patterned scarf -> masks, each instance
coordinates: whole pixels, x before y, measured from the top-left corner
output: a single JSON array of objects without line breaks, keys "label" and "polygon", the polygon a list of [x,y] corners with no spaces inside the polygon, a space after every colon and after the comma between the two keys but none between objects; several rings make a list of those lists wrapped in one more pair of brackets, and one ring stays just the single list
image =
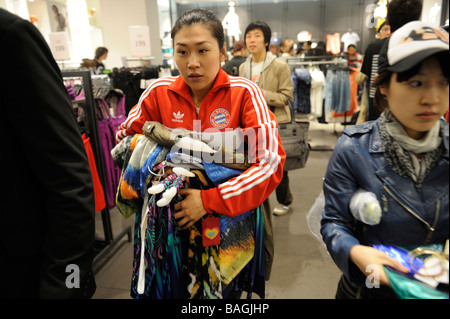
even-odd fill
[{"label": "patterned scarf", "polygon": [[[434,127],[429,131],[423,139],[417,141],[409,137],[401,125],[387,108],[381,115],[379,120],[380,134],[387,162],[393,171],[402,177],[409,178],[414,181],[416,188],[420,190],[423,182],[440,160],[445,150],[440,136],[443,129],[442,123],[439,120]],[[420,162],[414,154],[420,154]]]}]

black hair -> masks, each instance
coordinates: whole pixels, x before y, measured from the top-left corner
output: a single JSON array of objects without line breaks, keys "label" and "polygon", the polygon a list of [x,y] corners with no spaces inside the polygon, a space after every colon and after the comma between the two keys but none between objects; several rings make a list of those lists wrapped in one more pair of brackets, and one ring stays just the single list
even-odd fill
[{"label": "black hair", "polygon": [[177,32],[181,30],[185,26],[190,26],[196,23],[201,23],[208,27],[214,37],[217,39],[220,51],[224,46],[225,38],[224,31],[222,23],[212,11],[206,9],[197,8],[186,11],[179,16],[174,25],[171,31],[171,37],[173,41]]},{"label": "black hair", "polygon": [[422,12],[422,6],[423,8],[422,0],[392,0],[388,5],[387,21],[391,27],[391,31],[392,33],[407,23],[414,21],[419,20]]},{"label": "black hair", "polygon": [[98,47],[95,52],[95,58],[93,59],[98,60],[103,54],[108,53],[108,49],[104,47]]},{"label": "black hair", "polygon": [[[251,31],[256,29],[260,29],[263,33],[264,37],[264,42],[267,43],[266,50],[267,51],[269,50],[269,46],[271,38],[272,31],[268,24],[262,21],[254,21],[256,22],[251,22],[247,27],[244,34],[244,39],[246,39],[246,37],[247,33]],[[247,42],[246,45],[247,47]]]},{"label": "black hair", "polygon": [[[422,66],[425,61],[431,58],[436,58],[443,72],[444,77],[448,79],[449,77],[449,51],[444,51],[433,55],[417,64],[408,70],[398,73],[397,78],[397,82],[401,83],[407,81],[417,74],[418,74]],[[381,87],[389,87],[393,72],[387,71],[379,75],[374,85],[377,89],[374,99],[374,104],[377,109],[381,112],[388,106],[386,100],[384,96],[381,92]]]}]

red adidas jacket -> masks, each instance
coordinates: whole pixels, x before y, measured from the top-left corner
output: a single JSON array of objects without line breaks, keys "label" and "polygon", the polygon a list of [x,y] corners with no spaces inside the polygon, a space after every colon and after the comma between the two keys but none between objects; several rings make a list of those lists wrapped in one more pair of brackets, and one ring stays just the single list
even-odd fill
[{"label": "red adidas jacket", "polygon": [[249,153],[256,155],[251,167],[238,176],[209,190],[202,190],[201,194],[205,210],[209,213],[214,212],[230,216],[235,216],[256,208],[274,191],[282,178],[285,155],[278,133],[278,127],[275,116],[268,108],[261,90],[256,84],[244,78],[228,76],[224,71],[220,70],[213,86],[202,102],[198,116],[188,86],[181,76],[161,78],[147,88],[142,95],[138,103],[130,112],[127,119],[120,127],[116,137],[118,142],[126,136],[138,133],[142,134],[142,126],[147,121],[157,121],[170,129],[180,129],[198,132],[219,132],[226,135],[238,131],[249,136],[257,137],[248,142],[249,146]]}]

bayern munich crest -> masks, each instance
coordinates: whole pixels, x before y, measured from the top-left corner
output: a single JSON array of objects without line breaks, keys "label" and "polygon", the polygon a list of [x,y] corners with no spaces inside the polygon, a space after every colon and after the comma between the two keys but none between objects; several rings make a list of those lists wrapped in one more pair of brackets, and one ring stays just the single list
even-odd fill
[{"label": "bayern munich crest", "polygon": [[227,127],[229,125],[230,121],[230,115],[229,111],[223,108],[218,108],[212,112],[210,118],[210,122],[212,126],[218,129],[222,129]]}]

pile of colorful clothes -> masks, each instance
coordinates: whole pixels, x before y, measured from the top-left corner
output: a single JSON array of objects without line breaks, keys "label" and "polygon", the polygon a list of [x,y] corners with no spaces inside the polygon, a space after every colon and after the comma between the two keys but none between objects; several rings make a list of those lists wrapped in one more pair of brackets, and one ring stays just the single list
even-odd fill
[{"label": "pile of colorful clothes", "polygon": [[[220,245],[204,247],[202,240],[203,232],[201,219],[188,230],[179,230],[174,215],[174,204],[182,199],[173,190],[168,205],[163,199],[171,188],[188,188],[205,189],[216,187],[217,183],[239,175],[242,171],[224,167],[215,163],[207,163],[199,159],[174,163],[170,161],[180,154],[142,134],[135,134],[124,139],[113,149],[111,153],[117,165],[122,168],[122,172],[116,198],[117,207],[126,218],[136,213],[134,237],[134,257],[131,296],[137,299],[147,298],[158,299],[168,298],[217,299],[238,297],[241,291],[247,291],[250,299],[252,292],[257,294],[263,299],[265,295],[265,279],[264,224],[261,206],[236,217],[212,214],[220,220]],[[181,167],[190,171],[189,177],[171,174],[163,178],[164,172],[168,167]],[[159,193],[148,190],[156,185],[160,188]]]}]

